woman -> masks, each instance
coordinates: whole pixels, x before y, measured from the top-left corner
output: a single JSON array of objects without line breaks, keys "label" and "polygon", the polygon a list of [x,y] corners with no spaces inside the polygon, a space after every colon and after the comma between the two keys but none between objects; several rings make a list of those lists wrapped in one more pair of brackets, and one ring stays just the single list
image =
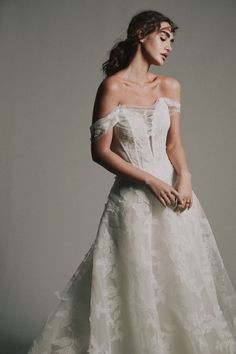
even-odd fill
[{"label": "woman", "polygon": [[102,66],[107,76],[99,86],[95,101],[91,127],[91,149],[93,160],[115,174],[115,180],[108,196],[95,239],[86,256],[63,290],[56,307],[51,313],[40,336],[35,341],[29,353],[109,354],[236,354],[236,295],[221,258],[209,222],[191,185],[191,177],[180,136],[180,83],[172,77],[157,75],[149,72],[150,65],[163,66],[171,51],[177,26],[167,17],[157,11],[143,11],[132,18],[127,31],[127,39],[118,43],[112,48],[109,59]]}]

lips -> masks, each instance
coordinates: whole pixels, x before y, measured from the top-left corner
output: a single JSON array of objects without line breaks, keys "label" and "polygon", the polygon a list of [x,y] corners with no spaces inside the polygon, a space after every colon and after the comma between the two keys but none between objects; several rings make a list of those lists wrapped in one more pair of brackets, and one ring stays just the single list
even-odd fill
[{"label": "lips", "polygon": [[163,53],[161,53],[162,58],[165,60],[167,59],[168,55],[169,54]]}]

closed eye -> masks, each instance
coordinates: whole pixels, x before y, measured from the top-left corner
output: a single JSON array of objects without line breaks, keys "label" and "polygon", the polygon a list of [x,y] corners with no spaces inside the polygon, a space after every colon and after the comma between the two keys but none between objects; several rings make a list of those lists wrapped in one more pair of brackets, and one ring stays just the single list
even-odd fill
[{"label": "closed eye", "polygon": [[[167,40],[167,38],[160,37],[161,41],[163,41],[163,42]],[[174,39],[171,39],[170,42],[173,43],[174,41]]]},{"label": "closed eye", "polygon": [[[169,37],[170,39],[170,34],[169,33],[165,31],[161,31],[161,35],[160,38],[162,41],[166,41]],[[174,38],[171,38],[170,41],[172,44],[174,42]]]}]

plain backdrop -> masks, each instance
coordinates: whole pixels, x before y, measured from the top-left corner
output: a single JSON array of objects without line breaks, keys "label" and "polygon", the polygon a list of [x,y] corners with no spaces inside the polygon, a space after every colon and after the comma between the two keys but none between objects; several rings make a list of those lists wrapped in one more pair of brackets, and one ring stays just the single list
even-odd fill
[{"label": "plain backdrop", "polygon": [[96,235],[97,228],[114,175],[92,161],[90,151],[90,140],[89,127],[91,123],[93,105],[97,88],[103,77],[101,67],[114,43],[126,37],[126,29],[132,16],[142,10],[150,9],[160,11],[167,15],[180,26],[172,52],[164,67],[151,67],[152,72],[176,77],[182,84],[182,95],[181,134],[192,178],[193,187],[207,215],[224,262],[234,286],[236,287],[236,231],[235,150],[236,146],[235,47],[236,40],[235,17],[236,1],[150,0],[134,0],[130,2],[115,0],[90,1],[86,0],[0,0],[0,68],[1,120],[0,128],[1,232],[0,279],[1,289],[0,354],[24,353],[40,330],[43,323],[56,302],[55,291],[62,290],[82,260]]}]

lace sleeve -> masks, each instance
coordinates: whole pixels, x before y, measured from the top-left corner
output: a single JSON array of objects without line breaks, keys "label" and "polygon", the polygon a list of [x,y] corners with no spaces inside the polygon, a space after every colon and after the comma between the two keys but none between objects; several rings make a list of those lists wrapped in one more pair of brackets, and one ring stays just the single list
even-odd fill
[{"label": "lace sleeve", "polygon": [[170,116],[174,114],[176,112],[180,112],[181,105],[179,101],[169,98],[166,97],[165,100],[168,106]]},{"label": "lace sleeve", "polygon": [[95,142],[101,137],[118,122],[118,118],[117,109],[115,108],[109,113],[105,116],[100,118],[90,125],[89,130],[90,128],[90,140],[91,142]]}]

